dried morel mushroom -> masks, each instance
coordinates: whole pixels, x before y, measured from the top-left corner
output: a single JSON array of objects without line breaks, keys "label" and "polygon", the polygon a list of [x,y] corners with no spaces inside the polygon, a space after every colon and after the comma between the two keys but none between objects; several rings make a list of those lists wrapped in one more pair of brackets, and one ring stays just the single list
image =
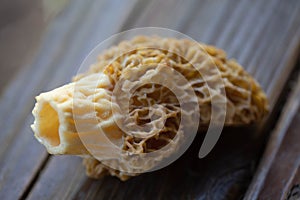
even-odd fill
[{"label": "dried morel mushroom", "polygon": [[[179,129],[181,114],[180,105],[174,93],[166,87],[152,82],[156,77],[164,73],[164,69],[168,68],[180,73],[190,84],[196,95],[199,106],[200,116],[199,120],[200,126],[206,126],[210,123],[211,117],[212,99],[219,97],[226,98],[226,107],[225,126],[240,125],[245,125],[261,121],[268,111],[268,106],[266,96],[258,84],[236,61],[227,59],[225,52],[212,46],[201,44],[185,39],[181,39],[139,36],[129,41],[124,41],[100,54],[97,62],[92,65],[88,71],[73,78],[73,82],[48,92],[43,93],[36,97],[37,102],[33,111],[35,120],[32,126],[35,136],[47,149],[50,154],[69,154],[82,156],[89,176],[98,178],[106,174],[114,175],[124,180],[137,174],[125,172],[127,167],[125,160],[109,157],[113,150],[109,145],[100,145],[99,149],[100,155],[108,159],[110,163],[115,163],[116,168],[111,168],[95,158],[81,140],[92,138],[99,126],[106,136],[114,145],[119,146],[122,151],[132,154],[139,154],[152,152],[165,146],[171,142],[174,149],[183,138],[183,134]],[[112,109],[112,101],[114,88],[121,80],[123,84],[133,84],[133,74],[140,76],[140,81],[150,80],[135,90],[129,102],[129,119],[139,125],[148,125],[148,131],[152,133],[142,137],[127,134],[117,125],[114,119]],[[219,90],[210,87],[207,82],[213,83],[217,78],[216,73],[221,79],[226,95],[222,94]],[[165,81],[174,86],[182,83],[174,77],[166,77]],[[83,126],[96,131],[78,132],[76,123]],[[157,117],[157,113],[163,110],[164,114]],[[74,116],[73,105],[77,108]],[[176,134],[181,136],[174,141]],[[202,72],[209,77],[203,77]],[[151,109],[155,104],[157,109]],[[163,128],[156,128],[162,124]],[[99,142],[105,143],[106,139]]]}]

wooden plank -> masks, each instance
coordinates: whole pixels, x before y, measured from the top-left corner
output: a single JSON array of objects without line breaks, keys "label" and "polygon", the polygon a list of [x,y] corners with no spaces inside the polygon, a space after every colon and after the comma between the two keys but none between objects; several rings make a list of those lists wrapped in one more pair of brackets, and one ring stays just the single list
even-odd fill
[{"label": "wooden plank", "polygon": [[[81,158],[75,157],[71,159],[66,156],[58,156],[54,157],[52,156],[49,161],[53,165],[57,165],[57,168],[51,167],[51,165],[46,165],[45,170],[49,176],[47,176],[47,179],[42,179],[39,183],[35,185],[34,190],[34,194],[29,198],[36,199],[69,199],[74,195],[84,182],[85,178],[85,173],[84,169],[81,165]],[[59,171],[56,170],[59,169]]]},{"label": "wooden plank", "polygon": [[[167,196],[171,198],[180,197],[184,198],[193,197],[201,197],[220,198],[228,196],[231,197],[237,197],[243,193],[251,179],[253,171],[253,166],[258,154],[259,144],[256,138],[252,138],[249,130],[242,130],[242,132],[249,133],[249,138],[240,135],[241,130],[225,130],[224,135],[218,147],[207,159],[198,160],[194,154],[190,152],[183,158],[170,167],[150,174],[146,174],[123,183],[114,178],[106,178],[96,182],[86,177],[84,182],[80,181],[81,185],[74,197],[75,198],[80,198],[84,197],[90,199],[96,198],[115,199],[119,199],[125,197],[136,198],[155,198],[159,197],[164,198]],[[248,9],[251,4],[249,1],[240,2],[237,6],[237,10],[225,3],[223,4],[218,1],[199,3],[191,3],[191,5],[186,5],[184,9],[199,8],[197,12],[191,12],[192,14],[183,13],[183,18],[187,21],[174,22],[179,11],[176,10],[177,6],[172,7],[155,2],[151,3],[143,13],[137,22],[138,26],[165,26],[171,28],[175,28],[184,32],[195,34],[196,38],[202,41],[215,43],[220,46],[224,45],[225,50],[228,44],[229,52],[235,52],[245,45],[248,49],[246,52],[250,58],[255,52],[253,49],[264,50],[265,46],[255,43],[268,20],[277,20],[276,17],[282,17],[276,15],[271,11],[266,12],[261,18],[265,18],[256,25],[260,28],[254,36],[248,34],[253,27],[244,25],[245,21],[253,25],[257,20],[258,14],[263,8],[264,4],[259,1],[255,1],[252,9]],[[56,193],[55,189],[45,193],[41,186],[47,183],[55,170],[61,171],[53,158],[48,165],[49,169],[45,170],[29,198],[35,199],[43,195]],[[160,13],[163,12],[171,13],[162,20],[157,20],[157,15],[152,14],[156,12]],[[252,40],[255,44],[245,44],[239,41],[251,36],[254,37]],[[180,180],[183,187],[177,189],[178,180]],[[243,141],[246,139],[252,143],[245,146]],[[277,3],[275,0],[270,6],[272,8],[276,7]],[[275,23],[268,29],[272,30],[277,27]],[[274,36],[273,40],[280,38],[280,34]],[[230,142],[233,135],[235,138],[234,143]],[[68,176],[64,177],[68,180],[73,177]],[[69,191],[73,191],[72,187],[67,187]],[[201,24],[208,29],[200,28]],[[227,18],[227,22],[225,24],[223,18]],[[291,41],[285,41],[289,46]],[[215,13],[217,14],[217,18],[213,17]],[[236,43],[236,38],[241,39]],[[214,26],[208,26],[211,22]],[[234,152],[237,148],[239,152]],[[236,18],[243,14],[239,19]],[[210,34],[215,32],[219,34]],[[284,67],[279,70],[285,70]],[[281,11],[285,11],[283,7]],[[286,21],[290,20],[286,17]],[[244,54],[240,54],[246,58]],[[278,66],[274,66],[274,70]],[[276,98],[272,101],[276,102]],[[190,160],[186,158],[190,156]],[[154,195],[153,191],[157,191]],[[175,11],[171,12],[173,8]]]},{"label": "wooden plank", "polygon": [[[45,81],[49,81],[49,77],[45,76],[51,69],[50,65],[54,64],[52,70],[56,70],[56,63],[52,62],[56,57],[59,49],[57,44],[62,42],[67,36],[67,34],[62,34],[55,37],[48,37],[48,41],[41,47],[41,51],[44,52],[44,56],[38,55],[38,59],[31,66],[27,66],[7,89],[1,99],[0,105],[1,113],[10,113],[7,115],[1,115],[1,126],[2,132],[0,137],[1,146],[0,150],[1,162],[0,166],[1,187],[0,198],[6,198],[15,199],[21,196],[27,186],[30,182],[34,175],[39,169],[47,155],[47,154],[43,147],[39,145],[34,140],[30,126],[32,120],[30,113],[34,103],[32,98],[41,91],[41,86],[46,85]],[[81,6],[84,6],[77,3],[71,9],[67,11],[67,16],[69,12],[78,13]],[[74,23],[78,18],[71,19],[70,17],[66,16],[66,21],[69,21],[67,28],[74,26]],[[22,162],[22,166],[18,164]]]},{"label": "wooden plank", "polygon": [[[34,139],[30,126],[33,120],[31,112],[34,102],[34,96],[43,91],[45,91],[66,83],[76,71],[76,66],[79,66],[86,54],[99,42],[118,31],[119,28],[135,6],[136,1],[103,1],[99,2],[89,1],[73,1],[51,26],[42,46],[36,61],[31,65],[22,70],[15,80],[6,90],[1,98],[0,105],[0,112],[10,114],[0,116],[1,125],[0,146],[0,156],[1,160],[0,167],[0,199],[16,199],[24,193],[32,180],[39,171],[48,155],[43,147]],[[88,34],[92,28],[95,32]],[[113,9],[116,13],[110,13]]]},{"label": "wooden plank", "polygon": [[[298,184],[300,184],[300,147],[298,141],[300,141],[299,128],[300,130],[300,75],[298,81],[293,89],[293,92],[289,99],[275,128],[271,135],[266,149],[255,176],[247,193],[246,199],[287,199],[288,195],[292,196],[290,190]],[[298,198],[300,197],[299,193]]]},{"label": "wooden plank", "polygon": [[[60,171],[62,170],[60,166],[54,163],[58,163],[56,161],[56,157],[52,159],[53,158],[51,158],[47,167],[42,175],[42,177],[37,184],[33,189],[29,196],[29,199],[39,199],[39,197],[44,196],[50,196],[50,197],[57,193],[56,189],[58,188],[56,187],[47,187],[46,191],[44,185],[46,185],[49,180],[49,178],[53,177],[53,171],[58,170],[56,171]],[[74,191],[69,189],[69,185],[63,185],[59,183],[59,179],[53,186],[61,185],[60,186],[61,191]],[[69,164],[73,166],[74,164],[72,159],[75,159],[72,157],[66,157],[65,163],[71,163],[73,164]],[[64,178],[67,182],[71,179],[73,179],[73,176],[69,176],[69,174],[67,174],[63,173]],[[149,16],[154,14],[151,13],[154,10],[148,10],[147,12]],[[79,162],[77,167],[82,168],[81,164]],[[130,26],[130,22],[124,22],[129,26]],[[189,8],[191,4],[187,4],[186,7]],[[135,13],[131,13],[131,15],[140,13],[136,12]],[[164,8],[169,7],[167,3]],[[157,1],[156,6],[158,8],[159,5],[157,3],[158,3]],[[179,4],[176,8],[180,9]],[[141,9],[136,11],[138,11],[142,13]],[[81,177],[81,175],[75,175],[77,178],[77,176]],[[122,27],[126,29],[130,27]],[[177,2],[178,4],[180,3],[181,4],[183,2]],[[139,8],[139,5],[135,7]],[[40,188],[44,188],[45,189],[40,189]]]},{"label": "wooden plank", "polygon": [[[191,15],[191,12],[194,8],[196,3],[195,0],[186,1],[182,0],[166,0],[161,2],[151,1],[148,5],[138,18],[135,23],[126,25],[126,29],[129,29],[137,27],[160,27],[178,30],[180,26],[184,24],[188,24],[188,19]],[[206,1],[202,1],[203,6],[198,7],[198,11],[203,11],[209,5]]]},{"label": "wooden plank", "polygon": [[[276,103],[279,92],[286,81],[295,61],[294,56],[298,54],[298,49],[293,45],[298,45],[299,33],[299,2],[290,0],[289,4],[282,1],[234,1],[230,0],[224,1],[212,0],[214,1],[193,1],[183,5],[183,13],[180,12],[182,1],[174,1],[174,7],[158,2],[151,2],[145,12],[142,10],[134,15],[140,19],[133,23],[128,21],[123,25],[115,23],[123,28],[139,26],[162,26],[175,29],[190,35],[200,41],[208,42],[224,48],[230,55],[235,57],[258,79],[265,82],[263,86],[268,91],[272,106]],[[207,158],[199,160],[193,149],[198,150],[197,143],[177,162],[165,169],[152,173],[143,175],[123,183],[114,178],[108,177],[98,181],[91,180],[82,175],[82,169],[79,159],[72,157],[51,157],[29,195],[29,199],[50,199],[54,197],[85,198],[91,199],[96,198],[117,199],[126,197],[135,199],[142,198],[200,198],[220,199],[228,197],[233,199],[242,196],[252,177],[255,161],[258,157],[261,138],[253,138],[252,129],[236,130],[225,130],[216,148]],[[64,60],[74,58],[65,51],[63,55],[58,55],[59,64],[56,69],[51,69],[52,75],[47,76],[50,66],[44,68],[40,79],[48,78],[42,81],[35,81],[31,86],[42,83],[38,88],[53,88],[57,84],[66,82],[67,71],[71,71],[76,63]],[[107,18],[103,21],[109,21],[109,13],[113,11],[106,8],[102,16]],[[155,13],[167,12],[166,17],[161,20]],[[16,93],[8,92],[5,100],[12,99]],[[276,55],[271,54],[276,44],[287,48],[276,48]],[[265,78],[260,73],[267,74],[272,72],[276,76]],[[15,84],[19,92],[23,91],[21,85],[23,81]],[[10,111],[4,106],[9,104],[0,104],[0,109]],[[11,119],[17,118],[19,112],[15,112]],[[130,19],[134,18],[132,13],[127,15]],[[74,36],[68,42],[76,41]],[[54,84],[47,86],[47,80]],[[264,72],[255,73],[262,68]],[[88,34],[89,33],[81,33],[81,37]],[[13,141],[14,137],[6,136]],[[81,39],[83,45],[87,42]],[[18,119],[22,123],[24,118]],[[68,52],[74,55],[74,51]],[[10,102],[11,108],[14,103]],[[24,111],[26,117],[28,112]],[[140,7],[135,6],[134,10]],[[64,48],[69,49],[70,45]]]},{"label": "wooden plank", "polygon": [[[199,31],[199,22],[197,16],[193,16],[189,30],[184,30],[187,34],[200,41],[212,44],[224,49],[227,53],[228,57],[232,57],[236,59],[260,82],[270,98],[271,109],[274,106],[292,68],[295,64],[299,51],[299,26],[296,24],[300,24],[299,14],[300,8],[297,1],[281,1],[272,0],[268,1],[238,1],[236,7],[229,3],[228,4],[222,20],[217,23],[212,30],[207,31],[207,34],[202,34],[203,29]],[[282,48],[284,44],[290,44],[284,49]],[[289,48],[286,52],[286,48]]]}]

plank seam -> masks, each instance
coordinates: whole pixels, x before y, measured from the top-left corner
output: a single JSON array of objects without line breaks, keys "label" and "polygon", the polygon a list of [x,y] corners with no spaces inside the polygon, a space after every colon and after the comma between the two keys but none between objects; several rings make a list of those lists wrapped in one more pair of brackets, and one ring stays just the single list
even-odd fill
[{"label": "plank seam", "polygon": [[37,170],[33,177],[26,188],[25,189],[20,198],[21,200],[26,199],[30,192],[33,187],[34,187],[35,183],[39,178],[46,166],[51,156],[49,153],[42,162],[40,166],[39,170]]},{"label": "plank seam", "polygon": [[[270,133],[276,130],[276,126],[278,122],[280,122],[283,118],[288,117],[295,114],[296,113],[285,113],[281,114],[281,112],[288,108],[285,106],[289,106],[289,101],[292,97],[293,93],[292,88],[293,83],[299,79],[300,70],[298,66],[300,65],[300,58],[295,66],[293,68],[287,79],[287,81],[284,85],[283,89],[280,94],[278,99],[276,102],[271,114],[270,115],[268,125],[263,128],[261,132],[268,132]],[[252,179],[251,183],[245,195],[245,199],[249,200],[254,199],[256,199],[260,191],[259,189],[263,183],[265,179],[261,180],[258,179],[261,174],[256,174]],[[270,165],[274,159],[275,158],[271,158],[268,162]],[[267,166],[267,169],[260,169],[267,172],[270,166]],[[267,162],[265,161],[261,160],[256,163],[260,165],[260,162]],[[262,149],[261,155],[262,154],[263,154],[266,149]],[[261,167],[263,166],[257,166],[257,171]],[[274,108],[279,107],[277,110]],[[271,135],[267,138],[268,139]],[[276,153],[275,151],[274,156]],[[260,158],[264,159],[263,157]],[[298,54],[300,57],[299,53]]]},{"label": "plank seam", "polygon": [[[48,154],[45,158],[41,164],[39,168],[30,181],[28,185],[24,191],[21,195],[20,199],[26,199],[35,185],[38,181],[39,179],[49,162],[48,162],[52,156],[53,155]],[[143,10],[147,6],[136,5],[139,4],[144,4],[140,2],[138,2],[132,7],[133,12],[130,12],[129,16],[126,19],[123,24],[118,31],[119,32],[123,30],[127,26],[129,26],[131,22],[129,21],[134,17],[141,15],[141,14]],[[148,3],[147,4],[148,6]]]}]

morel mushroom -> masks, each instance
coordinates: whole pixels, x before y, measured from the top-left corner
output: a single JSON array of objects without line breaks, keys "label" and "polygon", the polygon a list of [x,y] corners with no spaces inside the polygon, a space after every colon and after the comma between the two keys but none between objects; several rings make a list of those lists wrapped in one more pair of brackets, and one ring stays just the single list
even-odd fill
[{"label": "morel mushroom", "polygon": [[[179,102],[174,93],[166,87],[155,83],[148,82],[137,89],[131,97],[129,104],[130,118],[139,125],[151,124],[149,130],[152,134],[141,137],[128,134],[119,127],[114,119],[112,100],[113,92],[117,83],[126,80],[131,84],[130,80],[134,74],[140,76],[140,80],[150,80],[164,73],[164,69],[168,68],[180,73],[189,83],[196,95],[199,107],[199,126],[206,126],[210,123],[211,115],[212,99],[218,96],[226,99],[226,107],[225,126],[247,125],[261,121],[268,112],[268,105],[266,96],[256,81],[234,60],[228,60],[224,51],[211,46],[184,39],[139,36],[129,41],[124,41],[100,54],[96,63],[92,65],[88,71],[73,78],[73,82],[46,93],[42,93],[36,97],[37,101],[33,111],[35,119],[32,128],[38,141],[44,145],[50,154],[67,154],[83,156],[88,176],[98,178],[106,174],[114,175],[124,180],[137,174],[126,172],[126,162],[109,156],[115,149],[109,144],[103,144],[97,147],[101,158],[107,158],[117,169],[102,163],[102,160],[96,159],[83,143],[83,139],[91,140],[99,127],[110,141],[124,151],[133,154],[149,153],[161,148],[172,142],[171,151],[175,150],[184,133],[180,129],[181,112]],[[210,75],[209,81],[213,82],[218,77],[213,74],[218,73],[221,78],[226,95],[206,84],[207,80],[202,76],[201,71]],[[159,105],[156,111],[164,110],[165,114],[158,120],[150,108],[154,105]],[[77,130],[76,123],[89,128],[93,131],[80,132]],[[172,85],[180,84],[174,76],[164,80]],[[101,139],[99,143],[107,143],[105,139]],[[151,122],[154,116],[156,124]],[[161,124],[163,128],[155,130]],[[91,146],[98,145],[91,141]],[[181,135],[173,141],[176,135]],[[145,167],[141,164],[141,168]]]}]

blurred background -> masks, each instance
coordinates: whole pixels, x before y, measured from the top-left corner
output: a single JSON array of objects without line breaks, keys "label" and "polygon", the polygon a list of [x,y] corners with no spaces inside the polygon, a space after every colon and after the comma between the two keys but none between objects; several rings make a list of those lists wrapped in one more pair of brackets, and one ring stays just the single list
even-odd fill
[{"label": "blurred background", "polygon": [[[298,12],[298,6],[295,0],[289,0],[286,4],[282,1],[268,0],[261,4],[256,1],[250,2],[246,0],[242,2],[235,0],[227,0],[223,2],[219,0],[202,0],[198,2],[191,0],[186,2],[182,0],[150,1],[140,2],[136,0],[125,2],[118,0],[110,1],[91,1],[81,2],[77,0],[44,0],[40,1],[32,0],[25,2],[18,0],[3,0],[0,9],[1,19],[0,23],[1,63],[0,72],[1,76],[0,92],[3,92],[4,88],[16,75],[20,69],[24,69],[30,65],[34,65],[34,61],[41,60],[41,56],[54,49],[54,45],[62,51],[68,48],[76,48],[66,54],[79,58],[69,64],[77,67],[81,62],[86,54],[97,44],[113,34],[136,27],[151,26],[164,27],[179,31],[190,36],[196,40],[216,45],[226,50],[229,56],[237,59],[241,64],[246,65],[247,70],[253,74],[261,56],[270,56],[279,59],[275,54],[271,55],[255,54],[253,59],[243,51],[250,51],[242,43],[249,45],[250,49],[257,45],[259,37],[269,39],[264,41],[269,43],[275,51],[285,42],[286,33],[295,34],[290,28],[299,23],[293,14]],[[57,62],[53,61],[57,66],[62,64],[57,61],[68,60],[65,58],[56,58]],[[261,75],[257,75],[258,80],[263,79]],[[64,46],[62,50],[59,45]],[[54,53],[48,56],[55,56]]]},{"label": "blurred background", "polygon": [[[300,0],[137,0],[2,0],[0,6],[0,178],[0,199],[122,199],[126,197],[132,199],[239,199],[246,197],[250,199],[284,199],[295,192],[300,194],[299,161],[300,150],[297,142],[300,138],[296,133],[300,128],[299,108],[300,90],[299,72],[300,18]],[[216,147],[209,156],[201,160],[197,159],[197,155],[187,152],[183,159],[162,170],[137,177],[124,183],[110,177],[95,181],[86,177],[80,158],[69,156],[52,156],[47,153],[44,147],[36,141],[30,128],[33,119],[31,112],[35,102],[34,97],[40,93],[57,87],[69,82],[78,69],[85,56],[98,44],[112,35],[128,29],[147,26],[168,28],[184,33],[198,41],[214,45],[225,50],[229,58],[235,58],[261,85],[270,100],[270,115],[261,129],[245,129],[225,130]]]},{"label": "blurred background", "polygon": [[0,8],[0,55],[1,65],[0,72],[1,76],[0,83],[0,92],[2,92],[5,87],[12,79],[19,69],[31,63],[36,55],[41,43],[42,39],[45,34],[47,27],[53,18],[62,11],[67,4],[69,0],[56,0],[52,1],[46,0],[41,1],[37,0],[22,1],[18,0],[2,0]]}]

